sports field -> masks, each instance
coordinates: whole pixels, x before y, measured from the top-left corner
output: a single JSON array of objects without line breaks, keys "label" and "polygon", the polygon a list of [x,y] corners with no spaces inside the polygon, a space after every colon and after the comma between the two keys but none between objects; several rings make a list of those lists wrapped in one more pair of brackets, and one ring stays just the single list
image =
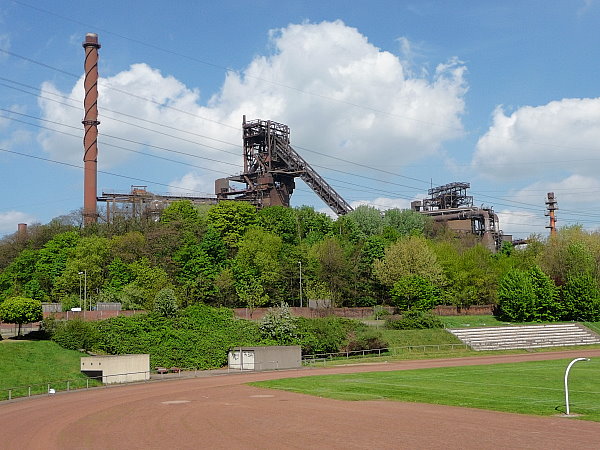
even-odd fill
[{"label": "sports field", "polygon": [[[357,401],[364,400],[385,400],[439,404],[547,416],[565,413],[564,378],[565,370],[571,359],[548,361],[540,361],[490,365],[439,368],[389,372],[378,372],[281,379],[257,383],[254,385],[336,399]],[[600,421],[600,359],[593,359],[588,362],[578,362],[572,367],[569,379],[571,413],[580,414],[579,418]]]},{"label": "sports field", "polygon": [[[496,365],[502,362],[507,366],[517,362],[554,360],[584,356],[600,360],[600,349],[429,360],[402,361],[386,363],[314,368],[278,372],[248,373],[182,379],[80,390],[0,403],[1,448],[58,450],[143,448],[212,449],[362,449],[366,448],[455,449],[521,448],[534,449],[583,449],[600,448],[600,422],[544,417],[441,405],[382,400],[346,401],[249,386],[248,383],[284,378],[331,375],[347,379],[353,374],[406,371],[424,373],[421,369],[472,366],[478,370],[483,364]],[[573,382],[585,363],[578,363],[573,370]]]}]

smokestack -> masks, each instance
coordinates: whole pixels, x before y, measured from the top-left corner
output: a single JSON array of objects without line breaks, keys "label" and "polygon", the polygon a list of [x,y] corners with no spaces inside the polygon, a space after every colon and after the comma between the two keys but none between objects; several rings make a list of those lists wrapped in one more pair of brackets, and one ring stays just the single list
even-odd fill
[{"label": "smokestack", "polygon": [[22,240],[26,238],[27,234],[27,224],[25,223],[19,223],[18,226],[17,237]]},{"label": "smokestack", "polygon": [[96,200],[97,192],[97,127],[99,123],[98,118],[97,102],[98,94],[97,90],[98,72],[98,50],[101,46],[98,42],[98,35],[94,33],[88,33],[82,46],[85,50],[85,61],[84,65],[85,71],[84,87],[85,91],[84,104],[85,115],[82,123],[84,126],[84,155],[83,159],[84,163],[84,199],[83,216],[84,226],[97,222],[97,210]]},{"label": "smokestack", "polygon": [[557,202],[555,198],[555,195],[552,191],[547,194],[546,206],[547,204],[547,212],[545,215],[549,217],[549,225],[545,227],[550,229],[550,236],[554,235],[556,232],[556,220],[555,211],[558,210]]}]

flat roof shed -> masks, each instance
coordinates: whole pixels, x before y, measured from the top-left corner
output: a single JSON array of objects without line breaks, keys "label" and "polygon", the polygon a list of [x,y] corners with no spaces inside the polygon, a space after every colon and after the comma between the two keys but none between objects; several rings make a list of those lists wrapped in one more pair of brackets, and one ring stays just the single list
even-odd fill
[{"label": "flat roof shed", "polygon": [[255,347],[232,347],[229,352],[228,363],[229,369],[236,370],[254,370],[254,371],[298,368],[302,366],[301,346],[257,346]]},{"label": "flat roof shed", "polygon": [[127,355],[116,355],[96,356],[82,357],[80,362],[81,366],[81,372],[90,377],[101,379],[104,384],[123,383],[149,380],[150,376],[150,365],[149,354],[129,354]]}]

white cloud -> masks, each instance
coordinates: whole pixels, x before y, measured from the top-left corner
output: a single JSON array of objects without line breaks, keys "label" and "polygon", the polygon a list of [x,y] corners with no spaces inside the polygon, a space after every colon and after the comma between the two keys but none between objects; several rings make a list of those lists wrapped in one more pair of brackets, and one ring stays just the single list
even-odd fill
[{"label": "white cloud", "polygon": [[600,159],[598,155],[600,150],[600,98],[585,99],[565,99],[537,107],[525,106],[507,116],[501,106],[493,113],[493,124],[485,135],[479,139],[472,163],[473,168],[479,172],[490,177],[501,179],[525,178],[530,176],[553,173],[578,173],[582,175],[591,175],[596,173]]},{"label": "white cloud", "polygon": [[[173,159],[181,159],[182,156],[143,145],[112,138],[114,136],[156,147],[163,147],[190,154],[228,161],[233,160],[232,155],[198,144],[227,149],[227,145],[202,138],[198,135],[214,136],[218,130],[218,136],[235,142],[239,131],[218,126],[214,123],[200,119],[207,115],[215,117],[214,113],[198,105],[199,94],[174,78],[161,73],[145,64],[134,64],[129,69],[109,78],[101,78],[99,82],[99,151],[98,162],[100,168],[107,168],[121,164],[135,156],[133,152],[113,147],[114,145],[137,151],[149,152]],[[39,102],[44,118],[71,126],[76,129],[51,126],[62,131],[79,136],[83,136],[82,116],[83,78],[76,83],[70,93],[63,94],[47,81],[41,88],[45,91],[67,96],[72,108],[40,97]],[[55,159],[81,164],[83,154],[81,137],[76,138],[45,130],[40,133],[38,138],[44,149]],[[210,161],[214,169],[227,169],[224,173],[232,172],[231,167]],[[207,163],[201,159],[183,156],[183,158],[200,165]],[[181,139],[175,139],[164,134],[174,135]],[[173,127],[184,131],[177,131],[166,127]],[[143,120],[154,122],[165,126],[156,125]],[[112,111],[123,113],[128,116],[116,114]]]},{"label": "white cloud", "polygon": [[[338,157],[350,157],[354,160],[373,164],[390,163],[403,164],[436,152],[443,141],[462,135],[461,115],[464,109],[464,96],[466,89],[464,78],[465,67],[457,59],[438,65],[432,79],[408,77],[399,57],[375,47],[355,29],[337,21],[311,24],[292,25],[270,33],[275,53],[267,57],[257,57],[242,74],[229,73],[221,92],[212,98],[210,104],[217,108],[231,111],[233,118],[246,114],[251,118],[257,117],[284,122],[291,127],[293,143],[322,151]],[[278,82],[293,88],[282,87]],[[272,79],[273,83],[262,82]]]},{"label": "white cloud", "polygon": [[360,206],[366,205],[375,207],[376,209],[383,210],[398,208],[399,209],[410,209],[410,200],[395,198],[378,197],[372,200],[359,200],[351,202],[351,206],[355,209]]},{"label": "white cloud", "polygon": [[[178,182],[194,184],[195,177],[209,180],[241,171],[241,119],[244,114],[249,119],[267,119],[285,123],[290,126],[292,145],[310,148],[327,154],[377,166],[398,167],[437,152],[444,141],[459,137],[463,132],[461,117],[464,111],[464,98],[467,88],[464,76],[466,67],[456,59],[438,65],[432,76],[410,76],[397,55],[379,49],[357,30],[336,21],[315,24],[305,23],[270,31],[272,54],[255,57],[241,73],[229,72],[220,90],[202,105],[198,89],[188,87],[178,80],[144,64],[136,64],[112,77],[101,80],[99,87],[99,167],[106,168],[122,164],[134,157],[130,152],[111,148],[109,143],[188,162],[220,171],[222,175],[195,168]],[[68,93],[62,94],[49,81],[42,88],[70,97],[76,109],[43,99],[38,100],[45,118],[74,126],[68,132],[81,136],[83,78]],[[81,139],[44,131],[38,137],[44,149],[56,159],[81,164],[82,156]],[[230,165],[165,153],[142,145],[110,139],[107,134],[223,161]],[[137,123],[187,140],[178,140],[109,119],[115,114],[107,110],[121,111],[134,117],[118,117],[121,121]],[[312,153],[305,158],[315,164],[332,165],[331,161]],[[140,122],[138,118],[189,131],[193,134]],[[200,146],[189,141],[203,142],[206,146]],[[197,135],[207,136],[224,142],[203,138]]]},{"label": "white cloud", "polygon": [[189,173],[178,179],[169,183],[169,194],[173,195],[192,196],[210,196],[214,195],[214,179],[194,173]]},{"label": "white cloud", "polygon": [[557,199],[562,204],[569,205],[569,208],[577,208],[597,202],[597,199],[600,192],[600,179],[588,176],[573,174],[561,180],[551,181],[541,181],[533,183],[518,191],[514,195],[514,199],[518,201],[530,203],[539,203],[543,210],[547,192],[554,192]]},{"label": "white cloud", "polygon": [[548,224],[544,218],[543,213],[535,214],[537,213],[525,210],[513,209],[505,209],[496,213],[498,217],[500,229],[506,234],[510,234],[515,238],[525,238],[532,234],[540,234],[544,235],[547,232],[544,227]]},{"label": "white cloud", "polygon": [[20,211],[10,210],[11,211],[0,212],[0,235],[9,234],[16,232],[18,227],[18,223],[25,223],[29,224],[34,223],[36,219],[29,214]]}]

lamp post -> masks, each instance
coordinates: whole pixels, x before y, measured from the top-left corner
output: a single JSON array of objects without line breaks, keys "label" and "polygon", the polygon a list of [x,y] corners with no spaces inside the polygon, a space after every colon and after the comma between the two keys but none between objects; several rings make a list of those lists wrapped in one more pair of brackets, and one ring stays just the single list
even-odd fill
[{"label": "lamp post", "polygon": [[302,307],[303,300],[302,297],[302,264],[300,260],[299,263],[299,273],[300,277],[299,279],[300,297],[300,307]]},{"label": "lamp post", "polygon": [[85,316],[85,312],[87,305],[87,271],[86,269],[82,272],[77,272],[80,276],[80,303],[81,301],[81,276],[83,273],[84,277],[84,301],[83,306],[84,304],[83,310]]},{"label": "lamp post", "polygon": [[83,274],[82,272],[78,272],[79,278],[79,304],[80,310],[82,307],[82,279],[81,275]]}]

